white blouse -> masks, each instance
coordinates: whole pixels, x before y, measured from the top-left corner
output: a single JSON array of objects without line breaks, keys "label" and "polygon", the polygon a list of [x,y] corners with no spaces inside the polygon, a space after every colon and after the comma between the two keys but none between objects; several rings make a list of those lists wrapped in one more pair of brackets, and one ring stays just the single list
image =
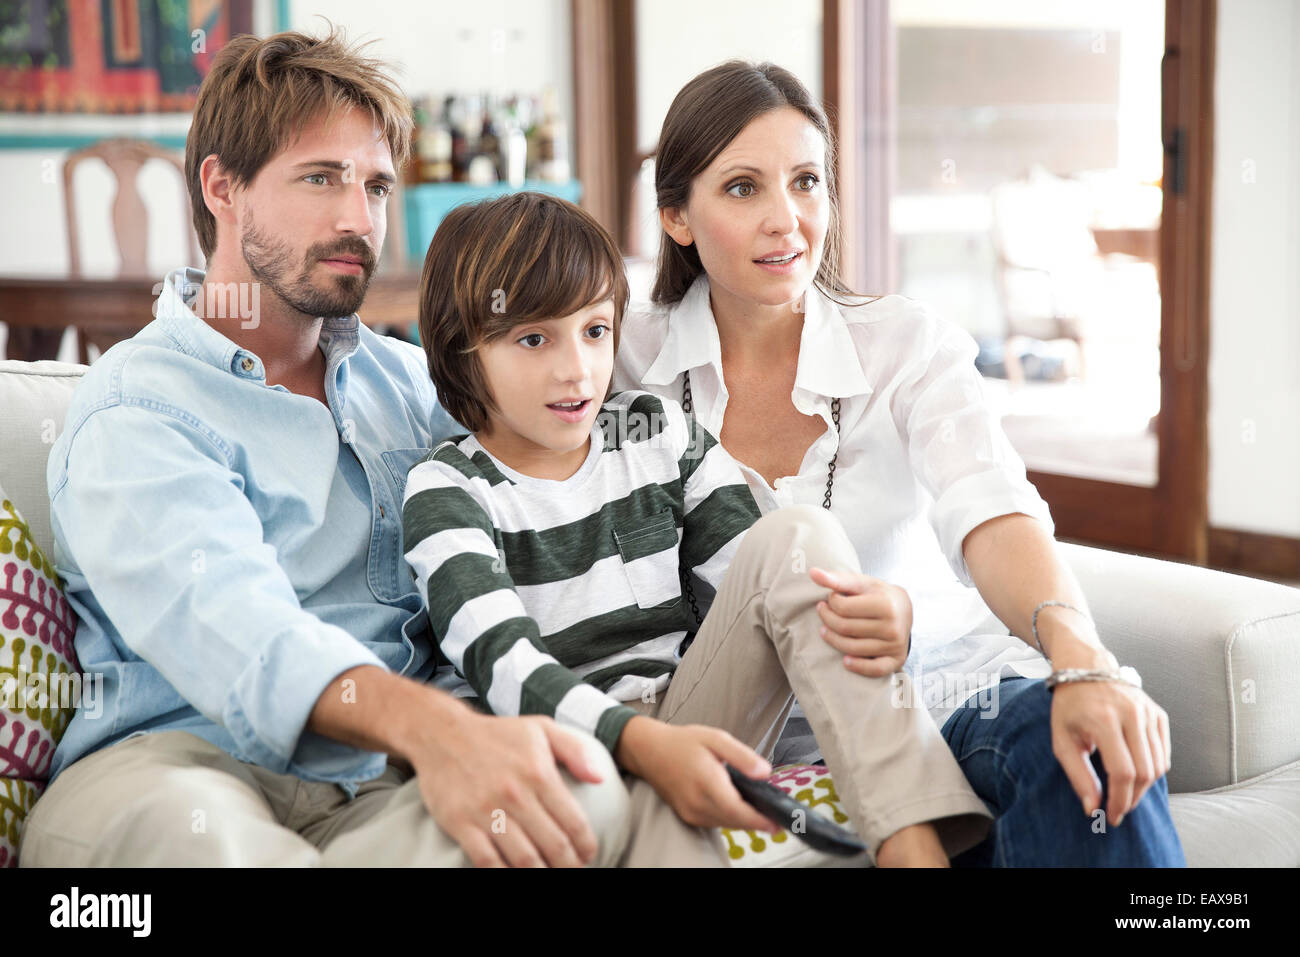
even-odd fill
[{"label": "white blouse", "polygon": [[[827,431],[808,448],[797,474],[776,479],[775,488],[743,462],[740,467],[763,513],[796,503],[823,505],[829,461],[838,449],[831,510],[842,522],[867,574],[906,588],[914,606],[913,649],[905,668],[939,727],[972,693],[985,692],[970,704],[989,710],[997,705],[985,690],[1005,675],[1047,677],[1051,666],[994,617],[974,586],[962,553],[963,538],[983,521],[1012,512],[1030,515],[1055,531],[1048,507],[1027,479],[1025,467],[987,403],[974,360],[978,348],[969,333],[904,296],[893,295],[854,306],[840,306],[814,287],[807,293],[795,385],[790,398],[797,410],[825,420]],[[701,275],[675,307],[633,303],[623,320],[614,374],[614,390],[640,388],[681,402],[685,370],[689,370],[694,412],[711,434],[720,435],[728,399],[707,277]],[[841,435],[831,425],[831,400],[841,397]]]}]

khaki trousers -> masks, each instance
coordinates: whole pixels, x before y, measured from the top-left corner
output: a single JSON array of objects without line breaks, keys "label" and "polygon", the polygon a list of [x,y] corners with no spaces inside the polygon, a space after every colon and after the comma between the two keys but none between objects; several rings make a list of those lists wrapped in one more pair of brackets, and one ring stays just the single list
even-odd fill
[{"label": "khaki trousers", "polygon": [[[628,702],[639,710],[673,725],[701,724],[722,728],[770,760],[796,696],[807,716],[854,828],[867,844],[872,862],[884,839],[905,826],[932,821],[950,858],[980,842],[987,835],[993,816],[971,788],[936,725],[915,698],[906,674],[867,678],[844,669],[842,655],[820,637],[817,604],[828,593],[807,574],[811,567],[860,573],[858,558],[840,523],[824,509],[799,504],[767,514],[750,529],[725,576],[703,623],[659,702]],[[624,775],[631,797],[631,836],[623,866],[728,866],[718,831],[688,827],[646,781]]]},{"label": "khaki trousers", "polygon": [[[91,754],[66,768],[37,802],[25,826],[19,853],[20,866],[467,866],[469,862],[457,844],[438,827],[425,808],[415,779],[391,763],[380,777],[361,784],[353,801],[336,784],[306,781],[237,760],[223,750],[185,731],[163,731],[127,739]],[[599,785],[576,781],[561,768],[561,775],[586,814],[600,845],[595,866],[612,866],[625,846],[628,796],[608,751],[594,738],[579,733],[604,780]]]}]

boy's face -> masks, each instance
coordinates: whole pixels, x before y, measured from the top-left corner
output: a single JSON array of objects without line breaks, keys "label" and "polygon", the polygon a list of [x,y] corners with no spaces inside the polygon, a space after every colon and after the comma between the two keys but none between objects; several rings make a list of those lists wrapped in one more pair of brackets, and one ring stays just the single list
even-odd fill
[{"label": "boy's face", "polygon": [[349,106],[327,123],[322,116],[304,127],[298,140],[268,162],[240,193],[238,204],[240,250],[252,274],[295,310],[310,317],[341,317],[353,314],[361,304],[386,232],[386,204],[396,178],[389,149],[380,130],[365,112]]},{"label": "boy's face", "polygon": [[[569,453],[586,455],[588,438],[609,385],[613,364],[613,300],[607,300],[584,307],[569,316],[521,323],[504,336],[481,346],[478,352],[489,390],[500,411],[489,411],[490,426],[479,436],[489,451],[519,471],[560,458],[563,464],[577,457]],[[582,403],[575,407],[561,407],[572,402]]]}]

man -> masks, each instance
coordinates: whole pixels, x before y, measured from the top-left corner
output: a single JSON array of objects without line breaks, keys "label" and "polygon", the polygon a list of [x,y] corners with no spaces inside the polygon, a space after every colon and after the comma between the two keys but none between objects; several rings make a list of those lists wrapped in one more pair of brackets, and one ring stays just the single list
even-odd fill
[{"label": "man", "polygon": [[458,428],[436,401],[419,348],[370,333],[356,318],[385,235],[385,203],[410,148],[409,105],[380,67],[331,34],[323,40],[286,32],[263,40],[241,35],[221,50],[201,88],[187,143],[187,180],[207,271],[177,270],[162,288],[155,322],[99,359],[78,389],[48,465],[56,564],[81,623],[75,644],[83,670],[105,675],[105,709],[97,721],[79,710],[55,754],[51,784],[28,820],[19,857],[24,865],[611,864],[626,842],[627,794],[607,753],[595,740],[544,719],[487,717],[424,682],[436,665],[419,597],[401,556],[401,503],[407,469],[424,449]]}]

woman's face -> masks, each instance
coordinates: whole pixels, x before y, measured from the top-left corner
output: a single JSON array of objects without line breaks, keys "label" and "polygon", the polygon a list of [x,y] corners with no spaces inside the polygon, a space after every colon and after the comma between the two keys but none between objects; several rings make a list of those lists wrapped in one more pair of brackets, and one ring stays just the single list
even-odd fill
[{"label": "woman's face", "polygon": [[822,258],[830,211],[824,164],[827,143],[814,125],[799,111],[789,106],[759,116],[745,127],[694,180],[686,208],[661,210],[661,223],[675,241],[685,246],[694,241],[713,292],[726,294],[740,301],[767,306],[783,305],[798,299],[811,284]]}]

